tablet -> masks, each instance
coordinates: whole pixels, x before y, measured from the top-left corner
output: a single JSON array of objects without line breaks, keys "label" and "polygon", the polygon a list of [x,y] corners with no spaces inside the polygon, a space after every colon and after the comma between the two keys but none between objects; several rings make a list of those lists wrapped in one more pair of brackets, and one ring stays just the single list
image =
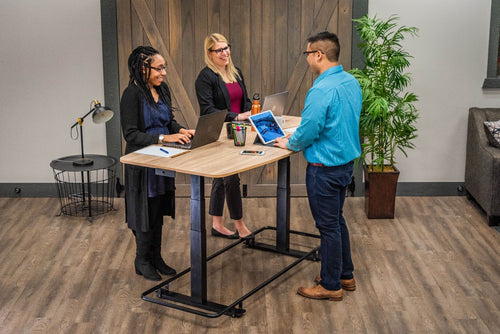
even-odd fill
[{"label": "tablet", "polygon": [[273,142],[277,138],[285,137],[286,136],[284,132],[278,123],[273,114],[270,110],[253,115],[250,116],[249,119],[256,131],[259,138],[263,144],[269,144]]}]

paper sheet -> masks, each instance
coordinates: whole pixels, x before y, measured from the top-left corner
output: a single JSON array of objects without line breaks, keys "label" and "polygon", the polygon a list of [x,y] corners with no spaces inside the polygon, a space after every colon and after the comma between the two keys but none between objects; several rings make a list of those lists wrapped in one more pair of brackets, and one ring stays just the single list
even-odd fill
[{"label": "paper sheet", "polygon": [[173,157],[189,152],[189,150],[180,149],[176,148],[169,147],[165,147],[154,145],[152,145],[136,151],[134,152],[137,153],[156,156],[163,157]]}]

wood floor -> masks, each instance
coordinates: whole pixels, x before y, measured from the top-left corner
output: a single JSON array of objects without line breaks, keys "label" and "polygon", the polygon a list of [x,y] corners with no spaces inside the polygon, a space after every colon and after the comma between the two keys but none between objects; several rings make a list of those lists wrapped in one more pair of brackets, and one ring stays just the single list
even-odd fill
[{"label": "wood floor", "polygon": [[[136,275],[133,269],[135,250],[134,239],[124,223],[124,204],[122,199],[115,199],[115,211],[97,217],[91,225],[85,218],[57,216],[59,201],[54,198],[0,198],[0,333],[270,333],[500,333],[500,233],[486,224],[484,214],[465,197],[398,197],[396,204],[396,217],[392,220],[367,220],[363,211],[363,198],[347,198],[344,212],[350,228],[353,258],[358,289],[353,292],[346,291],[342,302],[310,300],[295,294],[298,286],[312,286],[315,275],[319,273],[319,262],[304,261],[244,302],[245,314],[240,318],[223,317],[210,319],[168,308],[141,300],[140,294],[156,284]],[[290,257],[250,249],[240,245],[209,262],[209,300],[222,303],[230,303],[293,261]],[[167,263],[179,270],[189,267],[189,200],[181,197],[177,202],[177,220],[166,219],[163,237],[165,246],[163,253]],[[252,229],[274,224],[275,202],[268,198],[262,199],[244,199],[245,219]],[[292,229],[316,233],[306,198],[293,198],[291,211]],[[292,237],[292,247],[306,249],[313,247],[318,241],[312,238]],[[185,293],[189,292],[189,274],[171,284],[170,289]],[[207,236],[208,255],[231,241]],[[259,238],[272,240],[272,232],[263,232]]]}]

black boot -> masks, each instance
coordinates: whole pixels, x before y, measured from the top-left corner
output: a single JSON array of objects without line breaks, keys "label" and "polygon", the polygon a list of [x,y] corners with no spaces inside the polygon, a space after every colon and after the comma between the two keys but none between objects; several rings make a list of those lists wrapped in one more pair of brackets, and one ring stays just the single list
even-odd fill
[{"label": "black boot", "polygon": [[151,257],[152,263],[155,269],[159,271],[163,275],[169,275],[171,276],[176,275],[176,270],[167,265],[164,261],[161,256],[161,252],[162,230],[162,224],[157,224],[160,226],[155,226],[152,232],[152,242],[150,250]]},{"label": "black boot", "polygon": [[141,275],[146,279],[154,281],[161,281],[161,276],[157,272],[151,261],[150,253],[151,243],[152,245],[151,236],[151,232],[144,232],[136,231],[135,235],[136,237],[136,257],[134,262],[136,274]]}]

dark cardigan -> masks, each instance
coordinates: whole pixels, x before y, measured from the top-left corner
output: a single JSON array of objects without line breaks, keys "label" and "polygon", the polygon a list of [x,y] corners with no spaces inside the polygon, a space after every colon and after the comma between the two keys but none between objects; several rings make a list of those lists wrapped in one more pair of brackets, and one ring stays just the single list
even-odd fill
[{"label": "dark cardigan", "polygon": [[[126,144],[125,154],[127,154],[147,146],[158,143],[158,136],[146,133],[145,130],[145,125],[144,116],[142,108],[144,98],[140,89],[134,84],[130,84],[123,93],[120,105],[120,115],[123,134]],[[156,87],[158,93],[166,99],[165,104],[171,109],[172,107],[170,91],[164,82],[160,86]],[[184,127],[180,126],[173,117],[172,120],[168,126],[170,133],[177,133]]]},{"label": "dark cardigan", "polygon": [[[144,97],[140,89],[134,84],[130,84],[123,93],[120,104],[120,110],[121,124],[124,138],[126,142],[125,155],[147,146],[158,143],[158,136],[146,133],[143,109],[143,103]],[[148,214],[148,190],[147,169],[143,167],[126,164],[124,173],[125,189],[126,219],[129,228],[146,232],[150,230]],[[175,212],[175,191],[174,182],[172,179],[171,188],[163,198],[163,215],[168,215],[173,217]],[[167,85],[163,83],[156,88],[160,96],[164,97],[166,105],[171,109],[171,96]],[[182,128],[173,117],[168,127],[170,133],[178,133]]]},{"label": "dark cardigan", "polygon": [[[226,85],[220,76],[207,67],[201,70],[196,80],[195,85],[196,92],[200,108],[200,115],[204,115],[226,109],[228,110],[225,121],[227,122],[232,121],[238,114],[231,111],[231,103],[229,94]],[[250,111],[252,103],[248,97],[247,91],[241,71],[237,68],[239,74],[241,79],[237,79],[238,82],[243,92],[243,97],[240,110],[243,112]]]}]

